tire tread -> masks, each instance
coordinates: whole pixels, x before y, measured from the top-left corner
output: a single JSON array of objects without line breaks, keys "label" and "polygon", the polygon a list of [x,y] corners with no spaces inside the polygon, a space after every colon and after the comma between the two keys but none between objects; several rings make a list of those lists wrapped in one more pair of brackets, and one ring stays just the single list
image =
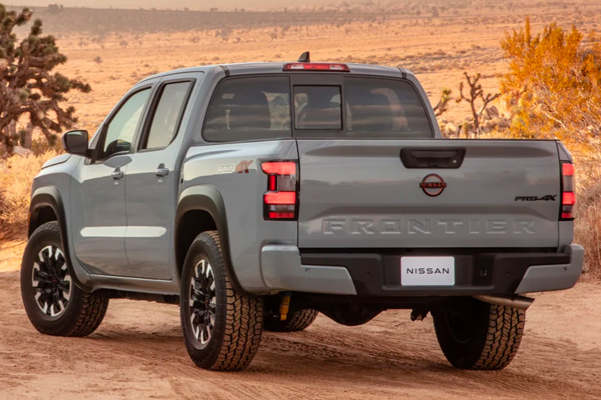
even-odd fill
[{"label": "tire tread", "polygon": [[499,370],[504,368],[509,365],[517,353],[523,336],[525,323],[525,311],[506,306],[491,304],[490,308],[489,325],[486,340],[480,357],[471,369],[480,370]]},{"label": "tire tread", "polygon": [[[256,354],[261,342],[263,326],[263,299],[259,297],[248,297],[236,292],[231,283],[223,265],[221,242],[217,231],[208,231],[199,235],[195,241],[203,241],[210,251],[221,256],[219,262],[211,261],[213,268],[222,268],[225,282],[225,320],[223,338],[220,344],[215,343],[216,356],[196,357],[185,328],[183,329],[187,348],[195,364],[202,368],[217,371],[239,371],[249,366]],[[182,316],[182,324],[186,322]]]}]

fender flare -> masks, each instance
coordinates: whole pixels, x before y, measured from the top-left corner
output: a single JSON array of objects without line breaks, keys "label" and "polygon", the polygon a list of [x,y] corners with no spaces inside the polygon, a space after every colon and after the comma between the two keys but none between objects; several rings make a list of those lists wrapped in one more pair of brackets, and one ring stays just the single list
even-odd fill
[{"label": "fender flare", "polygon": [[[208,212],[215,222],[220,240],[225,269],[231,284],[237,292],[249,296],[254,296],[243,288],[238,279],[232,264],[229,241],[229,233],[226,215],[225,205],[221,194],[215,187],[207,185],[196,186],[185,189],[180,196],[177,208],[175,221],[174,248],[177,248],[179,227],[182,219],[186,212],[190,211],[199,210]],[[179,275],[177,279],[182,279]]]},{"label": "fender flare", "polygon": [[40,211],[46,207],[51,207],[57,217],[58,222],[61,235],[61,241],[71,277],[76,286],[85,291],[92,291],[92,287],[84,284],[78,277],[74,270],[74,266],[70,251],[64,206],[61,194],[56,187],[43,187],[38,189],[33,193],[29,210],[28,233],[28,240],[36,229]]}]

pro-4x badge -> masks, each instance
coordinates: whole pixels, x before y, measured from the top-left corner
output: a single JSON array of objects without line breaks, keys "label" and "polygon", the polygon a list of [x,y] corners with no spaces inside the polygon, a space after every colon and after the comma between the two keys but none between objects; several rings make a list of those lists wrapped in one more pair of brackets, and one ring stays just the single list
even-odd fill
[{"label": "pro-4x badge", "polygon": [[519,196],[515,197],[515,201],[556,201],[556,199],[557,195],[546,195],[541,197],[533,196]]}]

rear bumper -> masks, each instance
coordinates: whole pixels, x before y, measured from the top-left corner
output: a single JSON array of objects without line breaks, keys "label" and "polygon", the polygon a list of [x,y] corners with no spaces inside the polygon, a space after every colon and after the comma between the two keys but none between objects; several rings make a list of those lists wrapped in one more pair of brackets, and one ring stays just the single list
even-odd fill
[{"label": "rear bumper", "polygon": [[543,253],[477,252],[463,253],[458,249],[451,254],[447,251],[419,250],[410,251],[411,255],[431,255],[436,254],[453,255],[455,259],[455,286],[414,287],[402,286],[400,278],[400,257],[410,252],[389,250],[381,252],[375,251],[350,252],[300,251],[296,246],[282,245],[267,245],[262,248],[261,261],[264,281],[271,291],[290,291],[331,294],[392,297],[399,296],[454,296],[477,295],[506,295],[567,289],[574,286],[582,271],[584,251],[580,245],[567,245],[558,253]]}]

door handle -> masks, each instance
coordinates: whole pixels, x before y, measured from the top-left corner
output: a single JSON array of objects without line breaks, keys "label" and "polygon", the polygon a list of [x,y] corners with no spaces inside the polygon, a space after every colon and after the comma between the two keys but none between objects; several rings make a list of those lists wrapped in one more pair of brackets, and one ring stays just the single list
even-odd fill
[{"label": "door handle", "polygon": [[121,168],[117,168],[116,170],[111,173],[111,175],[112,179],[117,180],[122,179],[124,176],[124,172],[119,169]]},{"label": "door handle", "polygon": [[164,164],[160,164],[156,170],[155,168],[155,175],[158,177],[164,177],[168,175],[170,171],[168,170],[170,169],[166,168]]}]

